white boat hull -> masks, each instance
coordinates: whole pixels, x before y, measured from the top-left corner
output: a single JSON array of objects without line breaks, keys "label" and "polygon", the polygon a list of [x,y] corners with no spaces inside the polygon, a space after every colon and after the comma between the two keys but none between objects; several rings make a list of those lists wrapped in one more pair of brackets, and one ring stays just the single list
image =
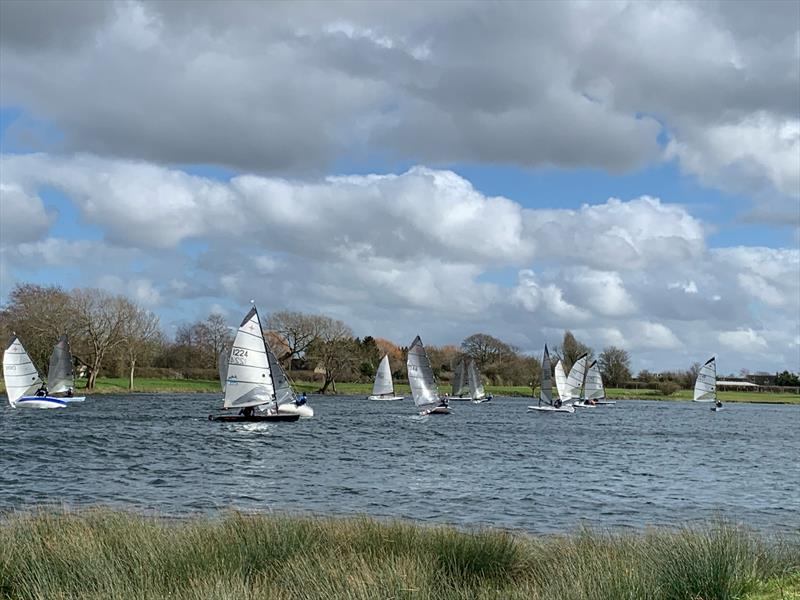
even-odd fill
[{"label": "white boat hull", "polygon": [[37,396],[31,397],[27,396],[23,396],[16,401],[12,406],[19,408],[35,408],[40,409],[63,408],[67,407],[67,402],[61,398],[45,396]]},{"label": "white boat hull", "polygon": [[298,415],[302,418],[311,418],[315,415],[313,409],[307,403],[297,407],[294,403],[286,403],[288,404],[283,404],[278,407],[278,414],[294,415]]},{"label": "white boat hull", "polygon": [[387,396],[371,395],[367,397],[368,400],[377,401],[397,401],[405,399],[403,396]]},{"label": "white boat hull", "polygon": [[719,407],[713,406],[715,407],[711,407],[710,410],[716,412],[723,410],[723,407]]},{"label": "white boat hull", "polygon": [[599,406],[610,405],[615,405],[616,403],[616,401],[601,400],[598,400],[596,404]]},{"label": "white boat hull", "polygon": [[492,398],[480,398],[482,399],[478,399],[472,400],[473,405],[474,404],[477,404],[489,402]]},{"label": "white boat hull", "polygon": [[427,409],[420,412],[420,415],[439,414],[450,414],[450,410],[449,407],[443,406],[438,406],[431,409]]},{"label": "white boat hull", "polygon": [[577,407],[580,408],[596,408],[597,406],[598,405],[586,403],[582,401],[578,401],[571,404],[571,406]]},{"label": "white boat hull", "polygon": [[59,397],[58,399],[62,400],[68,403],[81,402],[85,401],[86,396],[75,396],[71,397]]},{"label": "white boat hull", "polygon": [[550,406],[533,406],[529,406],[527,407],[529,411],[546,412],[574,413],[575,409],[572,405],[564,405],[560,407]]}]

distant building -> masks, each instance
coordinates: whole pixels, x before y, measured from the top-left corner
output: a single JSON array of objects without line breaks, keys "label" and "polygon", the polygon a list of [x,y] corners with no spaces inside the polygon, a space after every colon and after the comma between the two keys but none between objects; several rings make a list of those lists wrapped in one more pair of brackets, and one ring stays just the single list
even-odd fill
[{"label": "distant building", "polygon": [[757,385],[762,386],[772,386],[776,385],[776,375],[763,372],[751,374],[747,374],[746,380]]}]

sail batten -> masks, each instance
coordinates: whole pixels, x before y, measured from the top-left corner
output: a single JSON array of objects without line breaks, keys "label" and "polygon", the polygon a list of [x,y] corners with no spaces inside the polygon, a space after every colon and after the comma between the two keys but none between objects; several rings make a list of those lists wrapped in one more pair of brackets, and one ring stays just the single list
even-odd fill
[{"label": "sail batten", "polygon": [[546,402],[548,404],[553,405],[552,388],[551,362],[548,349],[545,343],[541,367],[540,401]]},{"label": "sail batten", "polygon": [[697,379],[695,383],[693,400],[700,402],[712,402],[716,400],[716,368],[715,357],[711,357],[700,369]]},{"label": "sail batten", "polygon": [[19,399],[26,395],[35,393],[43,382],[38,371],[18,338],[14,337],[3,356],[3,371],[9,403],[13,408]]},{"label": "sail batten", "polygon": [[585,398],[588,400],[600,400],[605,398],[605,392],[602,378],[597,361],[593,361],[587,371],[585,385]]},{"label": "sail batten", "polygon": [[259,317],[256,308],[252,307],[241,323],[236,335],[229,355],[225,381],[223,382],[225,408],[255,406],[275,402],[275,387]]},{"label": "sail batten", "polygon": [[414,403],[419,407],[430,405],[439,402],[438,390],[436,386],[434,374],[424,347],[419,336],[417,336],[409,349],[407,361],[408,377]]},{"label": "sail batten", "polygon": [[384,355],[379,364],[375,377],[372,393],[373,396],[380,396],[393,395],[394,391],[388,354]]}]

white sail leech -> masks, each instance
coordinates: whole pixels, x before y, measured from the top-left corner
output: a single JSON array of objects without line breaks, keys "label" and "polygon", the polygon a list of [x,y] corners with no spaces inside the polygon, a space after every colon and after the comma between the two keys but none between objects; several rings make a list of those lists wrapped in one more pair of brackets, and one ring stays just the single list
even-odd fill
[{"label": "white sail leech", "polygon": [[712,402],[716,400],[716,370],[715,357],[711,357],[700,369],[697,379],[695,383],[693,400],[699,402]]},{"label": "white sail leech", "polygon": [[480,374],[475,364],[474,359],[470,359],[468,366],[468,381],[470,397],[474,400],[486,398],[485,390]]},{"label": "white sail leech", "polygon": [[555,367],[555,381],[557,390],[559,397],[563,402],[569,399],[569,396],[567,390],[567,377],[565,373],[562,361],[558,360]]},{"label": "white sail leech", "polygon": [[55,346],[50,358],[47,378],[49,394],[64,393],[74,388],[74,378],[72,358],[68,340],[66,334],[63,334]]}]

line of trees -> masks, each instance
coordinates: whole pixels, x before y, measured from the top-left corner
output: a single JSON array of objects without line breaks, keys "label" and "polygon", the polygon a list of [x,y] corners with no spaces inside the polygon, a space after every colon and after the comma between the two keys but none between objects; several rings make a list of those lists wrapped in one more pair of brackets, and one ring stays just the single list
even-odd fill
[{"label": "line of trees", "polygon": [[[158,317],[125,297],[96,289],[65,290],[60,287],[20,284],[12,290],[7,305],[0,310],[0,331],[8,340],[12,331],[19,335],[35,364],[46,366],[53,344],[63,332],[69,336],[76,364],[86,370],[87,388],[92,389],[99,374],[126,376],[132,389],[136,371],[147,376],[198,378],[216,378],[219,353],[231,345],[235,331],[221,314],[211,314],[205,320],[179,326],[172,341],[164,335]],[[336,391],[336,381],[371,381],[383,354],[389,354],[395,380],[405,381],[407,348],[385,339],[369,337],[357,338],[344,322],[326,316],[280,310],[267,316],[264,332],[268,342],[291,376],[320,380],[319,392]],[[485,333],[476,333],[464,339],[460,345],[426,346],[434,373],[443,384],[448,384],[458,362],[464,358],[474,359],[487,382],[496,385],[537,387],[540,379],[539,357],[525,355],[516,347]],[[607,387],[623,387],[631,384],[630,354],[622,348],[607,346],[596,359]],[[653,374],[645,370],[639,372],[635,385],[692,388],[701,365],[696,363],[687,370]],[[554,363],[561,360],[567,373],[578,358],[585,354],[594,361],[594,350],[578,340],[571,331],[565,331],[561,344],[550,348]],[[777,376],[788,385],[797,385],[797,377],[787,371]]]}]

